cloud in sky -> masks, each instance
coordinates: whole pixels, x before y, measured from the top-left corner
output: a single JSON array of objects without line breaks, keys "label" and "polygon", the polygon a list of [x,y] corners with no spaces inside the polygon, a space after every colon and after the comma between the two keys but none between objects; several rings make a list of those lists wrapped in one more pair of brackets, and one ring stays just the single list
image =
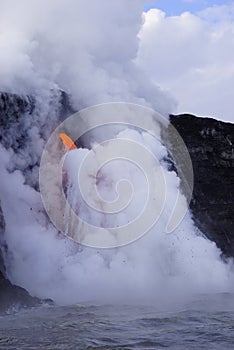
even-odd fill
[{"label": "cloud in sky", "polygon": [[167,13],[167,15],[171,16],[172,15],[179,15],[184,12],[188,11],[194,13],[215,5],[221,5],[230,4],[231,0],[155,0],[145,6],[145,10],[148,10],[152,8],[157,8]]},{"label": "cloud in sky", "polygon": [[171,92],[179,101],[178,112],[188,112],[203,115],[207,115],[234,122],[234,104],[233,100],[234,86],[234,4],[232,4],[208,8],[196,14],[187,12],[177,16],[168,16],[160,10],[156,9],[152,9],[144,14],[145,22],[140,34],[140,47],[137,61],[143,69],[151,75],[152,79],[165,88],[169,88]]}]

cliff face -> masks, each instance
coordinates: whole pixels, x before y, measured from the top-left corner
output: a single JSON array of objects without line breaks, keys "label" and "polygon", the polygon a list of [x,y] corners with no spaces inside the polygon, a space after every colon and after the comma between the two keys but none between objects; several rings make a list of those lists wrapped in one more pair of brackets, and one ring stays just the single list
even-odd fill
[{"label": "cliff face", "polygon": [[20,287],[11,284],[11,282],[6,278],[6,274],[2,252],[5,249],[7,249],[4,243],[4,235],[3,237],[5,225],[3,213],[0,204],[0,314],[6,312],[13,305],[17,304],[19,306],[17,307],[34,306],[39,304],[42,302],[37,298],[31,297],[27,291]]},{"label": "cliff face", "polygon": [[0,282],[3,278],[4,279],[5,268],[4,265],[3,257],[1,251],[4,245],[3,242],[3,237],[5,226],[4,216],[2,210],[1,205],[1,201],[0,203]]},{"label": "cliff face", "polygon": [[58,124],[62,120],[73,112],[69,103],[68,96],[62,91],[56,90],[47,95],[43,102],[34,97],[28,96],[21,96],[14,94],[0,92],[0,142],[6,149],[10,148],[13,152],[11,165],[10,163],[8,171],[21,170],[26,180],[26,183],[38,190],[38,174],[40,158],[45,142]]},{"label": "cliff face", "polygon": [[[196,117],[192,115],[185,114],[183,115],[171,115],[170,118],[172,124],[177,130],[183,139],[190,154],[193,166],[194,176],[194,186],[192,199],[190,206],[195,224],[207,237],[214,241],[226,256],[234,256],[234,124],[214,120],[216,119]],[[183,171],[184,162],[180,160],[180,165]],[[172,150],[172,154],[177,152],[177,149]]]},{"label": "cliff face", "polygon": [[[58,90],[51,92],[45,101],[38,103],[36,98],[28,96],[21,96],[4,92],[0,92],[0,144],[6,149],[11,149],[11,161],[9,165],[8,171],[20,170],[24,175],[26,183],[38,190],[38,174],[40,158],[43,147],[52,130],[57,126],[58,122],[62,120],[73,112],[69,102],[68,96],[63,92]],[[7,248],[4,241],[4,231],[5,225],[4,218],[4,214],[1,207],[1,196],[0,199],[0,313],[14,303],[18,305],[36,305],[39,301],[37,298],[33,298],[23,289],[17,286],[12,285],[7,278],[5,269],[3,256],[7,253]],[[49,127],[47,118],[50,118]]]}]

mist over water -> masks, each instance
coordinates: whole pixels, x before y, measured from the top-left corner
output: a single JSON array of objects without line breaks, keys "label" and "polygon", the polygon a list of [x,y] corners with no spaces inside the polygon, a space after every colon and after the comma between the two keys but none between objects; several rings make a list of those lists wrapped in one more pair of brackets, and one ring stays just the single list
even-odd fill
[{"label": "mist over water", "polygon": [[[36,95],[37,116],[33,115],[30,124],[27,118],[23,119],[20,126],[29,136],[20,155],[16,156],[13,149],[0,148],[1,167],[0,172],[1,180],[0,184],[1,204],[6,224],[5,239],[8,249],[5,258],[7,273],[11,281],[25,288],[33,295],[42,298],[51,298],[58,304],[65,305],[88,301],[104,303],[150,303],[159,304],[163,301],[171,303],[198,293],[233,292],[233,266],[231,261],[224,263],[215,244],[204,238],[194,226],[189,213],[172,234],[166,234],[166,225],[178,194],[179,180],[175,172],[169,171],[165,159],[167,151],[160,137],[152,138],[149,134],[126,128],[111,136],[115,139],[127,139],[143,146],[155,155],[159,162],[153,166],[150,175],[157,183],[157,172],[160,166],[166,183],[167,193],[164,209],[155,226],[141,238],[126,246],[108,249],[86,247],[59,234],[46,215],[40,195],[26,180],[24,169],[34,158],[36,162],[40,157],[48,135],[41,133],[42,127],[49,129],[60,123],[58,115],[48,113],[52,95],[60,88],[70,94],[74,109],[98,103],[118,101],[122,100],[149,106],[166,115],[173,109],[174,101],[150,81],[133,62],[138,50],[137,36],[142,24],[141,16],[143,1],[126,2],[121,0],[113,6],[113,2],[106,1],[92,2],[92,7],[84,1],[68,0],[65,5],[63,1],[39,2],[24,1],[13,6],[11,1],[3,1],[1,29],[5,33],[0,37],[1,53],[0,67],[6,67],[1,70],[1,89],[15,93]],[[68,152],[63,165],[67,175],[67,197],[71,204],[86,220],[99,227],[119,226],[129,221],[141,212],[147,193],[147,184],[141,171],[133,164],[118,160],[109,163],[99,171],[98,191],[106,201],[113,201],[116,197],[115,184],[123,177],[132,183],[134,191],[133,202],[121,213],[111,217],[104,214],[94,214],[81,202],[80,190],[77,186],[77,172],[85,155],[92,151],[95,160],[95,147],[101,137],[98,132],[93,134],[92,143],[84,148]],[[31,172],[32,184],[38,183],[37,172]],[[181,207],[187,204],[181,193],[179,199]],[[15,140],[18,130],[12,130],[11,138]],[[88,166],[85,170],[88,179],[91,170]],[[91,188],[89,195],[91,199],[94,194]],[[114,239],[107,233],[106,239]],[[17,33],[16,40],[10,39]],[[126,114],[126,122],[131,122]],[[103,150],[108,151],[107,143]],[[66,13],[66,22],[62,21]]]}]

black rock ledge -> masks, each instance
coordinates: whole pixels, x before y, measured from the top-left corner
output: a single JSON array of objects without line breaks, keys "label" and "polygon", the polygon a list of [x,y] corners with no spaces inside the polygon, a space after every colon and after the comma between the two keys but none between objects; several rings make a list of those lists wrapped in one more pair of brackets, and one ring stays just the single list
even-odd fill
[{"label": "black rock ledge", "polygon": [[[190,206],[194,221],[196,225],[210,240],[214,241],[226,257],[234,256],[234,124],[224,122],[210,118],[197,117],[189,114],[182,115],[170,115],[170,120],[181,136],[189,152],[192,161],[194,176],[194,183],[193,194]],[[171,150],[175,160],[177,150],[173,146]],[[183,159],[178,166],[183,167]]]}]

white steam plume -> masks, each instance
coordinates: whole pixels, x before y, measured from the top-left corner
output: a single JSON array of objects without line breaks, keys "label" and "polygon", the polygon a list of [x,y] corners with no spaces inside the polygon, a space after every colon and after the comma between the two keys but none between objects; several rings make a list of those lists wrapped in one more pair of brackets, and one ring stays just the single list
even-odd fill
[{"label": "white steam plume", "polygon": [[42,89],[50,89],[57,86],[71,94],[76,109],[99,103],[117,101],[128,101],[151,106],[161,112],[167,113],[171,111],[175,104],[171,98],[152,83],[136,65],[133,61],[137,55],[139,43],[138,34],[143,22],[142,15],[144,1],[140,0],[133,1],[117,0],[95,0],[91,2],[84,0],[68,0],[36,1],[24,0],[20,2],[2,0],[0,15],[0,89],[19,93],[40,94]]}]

